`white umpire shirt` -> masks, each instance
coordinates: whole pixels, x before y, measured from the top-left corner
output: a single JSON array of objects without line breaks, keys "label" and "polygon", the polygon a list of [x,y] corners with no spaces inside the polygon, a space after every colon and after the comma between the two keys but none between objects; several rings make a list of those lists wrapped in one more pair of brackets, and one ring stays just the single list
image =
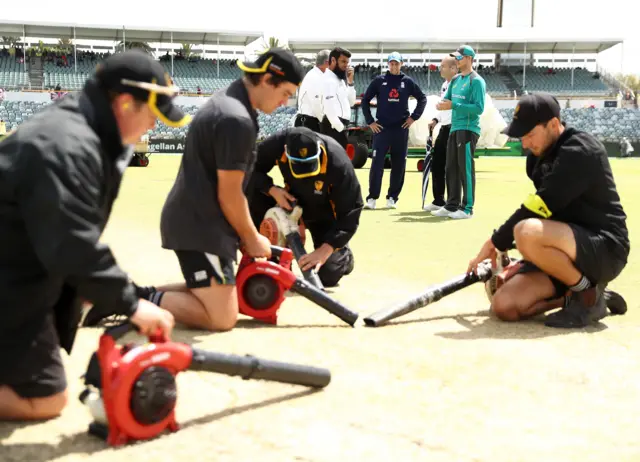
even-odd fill
[{"label": "white umpire shirt", "polygon": [[340,119],[351,120],[351,107],[356,103],[356,97],[355,86],[348,86],[345,80],[339,79],[329,68],[324,72],[323,107],[324,114],[332,125],[332,128],[339,132],[344,131],[346,127]]},{"label": "white umpire shirt", "polygon": [[323,117],[322,93],[324,81],[323,79],[324,73],[315,65],[306,75],[302,82],[298,92],[298,113],[300,114],[314,117],[321,121]]},{"label": "white umpire shirt", "polygon": [[[442,110],[438,111],[437,119],[441,125],[450,125],[452,122],[452,110]],[[443,99],[447,91],[450,82],[444,80],[443,84],[441,88],[441,99]]]}]

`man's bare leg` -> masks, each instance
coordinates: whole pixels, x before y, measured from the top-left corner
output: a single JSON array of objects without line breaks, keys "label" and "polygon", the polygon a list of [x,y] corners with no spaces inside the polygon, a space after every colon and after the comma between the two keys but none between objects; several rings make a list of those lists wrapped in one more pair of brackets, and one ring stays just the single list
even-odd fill
[{"label": "man's bare leg", "polygon": [[190,290],[187,286],[186,283],[175,283],[171,284],[168,284],[160,286],[154,289],[158,291],[165,292],[190,292]]},{"label": "man's bare leg", "polygon": [[549,277],[540,271],[521,274],[517,274],[507,280],[494,294],[491,305],[491,311],[500,319],[504,321],[518,321],[529,318],[562,306],[564,297],[548,301],[546,300],[555,295],[556,290]]},{"label": "man's bare leg", "polygon": [[571,290],[571,296],[560,311],[549,315],[545,321],[545,325],[552,327],[574,328],[586,326],[601,319],[607,315],[607,309],[602,287],[597,285],[598,281],[591,281],[574,266],[577,258],[577,246],[574,233],[569,225],[551,220],[528,219],[518,223],[514,229],[514,235],[517,248],[526,260],[531,262],[543,272],[565,284]]},{"label": "man's bare leg", "polygon": [[[237,321],[238,313],[238,303],[235,285],[219,285],[215,279],[211,278],[209,287],[189,289],[184,286],[185,292],[180,284],[159,287],[157,292],[162,294],[159,306],[172,313],[176,321],[189,327],[214,331],[227,331],[233,329]],[[165,288],[177,288],[178,290],[165,291]]]},{"label": "man's bare leg", "polygon": [[577,285],[581,280],[583,276],[574,264],[577,252],[575,239],[571,227],[567,224],[551,220],[534,219],[521,220],[514,228],[514,235],[517,249],[522,255],[524,259],[532,263],[545,273],[561,281],[569,287]]},{"label": "man's bare leg", "polygon": [[66,405],[68,400],[68,393],[66,390],[60,393],[51,396],[39,398],[23,398],[17,394],[14,390],[7,386],[0,386],[0,421],[15,421],[15,420],[28,421],[47,420],[59,416]]}]

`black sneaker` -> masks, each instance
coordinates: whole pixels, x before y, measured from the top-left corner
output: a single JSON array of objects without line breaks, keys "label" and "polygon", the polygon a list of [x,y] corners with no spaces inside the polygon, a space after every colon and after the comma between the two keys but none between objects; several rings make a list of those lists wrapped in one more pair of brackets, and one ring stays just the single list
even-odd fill
[{"label": "black sneaker", "polygon": [[624,315],[627,311],[627,304],[624,298],[618,293],[608,289],[604,289],[604,296],[606,305],[610,312],[614,315]]},{"label": "black sneaker", "polygon": [[564,308],[547,316],[545,320],[545,325],[549,327],[564,328],[581,328],[589,325],[594,324],[607,315],[607,306],[605,300],[604,291],[601,286],[595,286],[580,292],[572,292],[570,296],[566,298]]}]

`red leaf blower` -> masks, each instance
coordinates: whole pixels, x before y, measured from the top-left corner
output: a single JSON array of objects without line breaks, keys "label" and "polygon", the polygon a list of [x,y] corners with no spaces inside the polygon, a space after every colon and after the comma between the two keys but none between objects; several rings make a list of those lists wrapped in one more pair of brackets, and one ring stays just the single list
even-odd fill
[{"label": "red leaf blower", "polygon": [[291,249],[271,246],[272,256],[270,260],[264,261],[258,261],[244,254],[241,260],[236,278],[239,307],[240,313],[271,324],[277,324],[277,312],[285,298],[284,294],[287,290],[300,294],[352,326],[354,326],[360,314],[352,311],[304,279],[297,277],[291,270],[293,254]]},{"label": "red leaf blower", "polygon": [[[291,248],[297,262],[301,257],[307,254],[304,246],[305,240],[306,229],[302,220],[302,209],[297,203],[297,201],[290,201],[292,211],[288,212],[278,206],[270,208],[266,213],[264,218],[260,226],[260,233],[268,237],[272,245]],[[311,269],[302,271],[304,278],[311,284],[321,290],[325,289],[318,275],[314,269]]]},{"label": "red leaf blower", "polygon": [[89,427],[89,433],[105,439],[110,446],[118,446],[134,440],[145,440],[153,438],[167,430],[174,432],[179,429],[174,410],[177,400],[176,375],[185,370],[214,372],[232,376],[239,376],[246,380],[255,379],[302,385],[317,388],[324,388],[329,384],[331,377],[330,371],[326,369],[261,359],[249,355],[243,356],[210,352],[195,348],[187,344],[170,341],[161,334],[150,336],[149,343],[141,345],[131,344],[117,345],[116,340],[135,328],[130,322],[106,329],[101,337],[98,349],[92,356],[84,376],[86,388],[80,395],[80,401],[89,407],[94,421]]}]

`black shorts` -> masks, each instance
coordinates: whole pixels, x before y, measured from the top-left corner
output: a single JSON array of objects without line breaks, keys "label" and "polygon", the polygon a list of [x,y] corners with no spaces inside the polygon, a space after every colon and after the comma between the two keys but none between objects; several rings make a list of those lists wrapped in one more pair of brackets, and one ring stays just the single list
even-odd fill
[{"label": "black shorts", "polygon": [[210,287],[211,278],[213,278],[221,285],[235,285],[235,280],[236,273],[235,262],[231,259],[224,258],[211,254],[197,251],[193,251],[175,250],[180,266],[188,288],[199,288]]},{"label": "black shorts", "polygon": [[26,346],[27,352],[16,352],[20,358],[11,369],[1,372],[5,380],[0,380],[0,384],[10,386],[21,398],[43,398],[63,392],[67,387],[67,381],[61,355],[61,348],[53,320],[53,314],[46,321],[30,343]]},{"label": "black shorts", "polygon": [[[586,229],[578,225],[568,223],[573,232],[576,243],[576,257],[575,266],[593,285],[600,284],[605,285],[614,280],[622,271],[627,263],[615,255],[613,249],[614,244],[609,238]],[[569,289],[567,285],[553,277],[549,276],[556,290],[555,298],[563,296]],[[531,262],[525,261],[517,273],[525,273],[541,270]]]}]

